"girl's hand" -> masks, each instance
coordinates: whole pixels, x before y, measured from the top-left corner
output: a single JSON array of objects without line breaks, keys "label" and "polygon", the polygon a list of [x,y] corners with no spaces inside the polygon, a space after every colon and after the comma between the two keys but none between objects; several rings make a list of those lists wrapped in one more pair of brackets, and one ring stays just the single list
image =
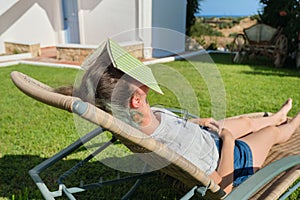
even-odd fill
[{"label": "girl's hand", "polygon": [[215,119],[211,118],[195,118],[188,120],[194,123],[199,124],[199,125],[207,127],[212,130],[218,132],[219,130],[219,124]]},{"label": "girl's hand", "polygon": [[223,127],[219,133],[219,136],[224,142],[225,140],[228,141],[234,142],[235,140],[235,139],[231,132],[224,128]]}]

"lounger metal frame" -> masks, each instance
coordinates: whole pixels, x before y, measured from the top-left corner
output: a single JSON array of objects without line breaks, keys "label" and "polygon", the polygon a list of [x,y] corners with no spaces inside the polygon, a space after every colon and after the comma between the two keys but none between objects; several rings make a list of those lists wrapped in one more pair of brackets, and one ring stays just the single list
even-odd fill
[{"label": "lounger metal frame", "polygon": [[85,191],[91,189],[99,187],[103,187],[108,185],[117,184],[127,181],[132,180],[136,180],[134,184],[131,188],[121,199],[128,199],[134,192],[140,184],[143,179],[156,174],[152,172],[143,173],[136,175],[128,176],[120,178],[119,177],[115,179],[93,183],[82,185],[79,187],[73,187],[69,188],[64,184],[64,180],[73,173],[77,171],[81,167],[112,144],[118,140],[113,137],[110,141],[106,142],[95,151],[87,156],[86,158],[79,162],[67,171],[60,176],[57,181],[58,183],[58,191],[50,191],[49,189],[40,176],[42,172],[67,156],[71,154],[78,149],[88,142],[104,132],[105,130],[99,127],[79,139],[61,151],[56,154],[52,157],[46,160],[39,164],[29,171],[31,177],[41,192],[44,198],[48,200],[53,200],[57,197],[65,195],[70,199],[76,199],[73,194]]}]

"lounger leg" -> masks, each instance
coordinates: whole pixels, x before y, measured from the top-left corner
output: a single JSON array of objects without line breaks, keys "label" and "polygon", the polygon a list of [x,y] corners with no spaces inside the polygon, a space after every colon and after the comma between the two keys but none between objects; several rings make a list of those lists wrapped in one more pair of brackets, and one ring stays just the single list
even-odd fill
[{"label": "lounger leg", "polygon": [[121,198],[121,200],[125,200],[129,199],[140,185],[142,181],[142,179],[138,179],[128,192]]},{"label": "lounger leg", "polygon": [[188,200],[192,198],[195,194],[197,190],[198,187],[196,186],[194,186],[191,190],[184,195],[180,200]]},{"label": "lounger leg", "polygon": [[49,158],[33,168],[29,172],[30,175],[33,180],[41,192],[43,196],[45,199],[54,200],[54,198],[62,195],[62,188],[59,188],[59,190],[54,192],[50,192],[48,188],[39,175],[39,174],[47,169],[66,156],[70,154],[83,145],[83,144],[92,139],[103,132],[103,129],[99,127],[76,141],[61,151],[53,156],[53,157]]}]

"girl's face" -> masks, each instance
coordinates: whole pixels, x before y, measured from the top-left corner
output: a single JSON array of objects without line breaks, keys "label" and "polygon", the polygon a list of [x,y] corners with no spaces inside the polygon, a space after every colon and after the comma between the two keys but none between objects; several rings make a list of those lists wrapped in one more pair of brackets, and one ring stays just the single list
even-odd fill
[{"label": "girl's face", "polygon": [[144,85],[140,87],[139,86],[141,96],[145,99],[146,103],[147,101],[147,96],[149,91],[149,87]]},{"label": "girl's face", "polygon": [[135,89],[135,94],[133,95],[134,97],[132,98],[137,97],[138,97],[140,101],[142,106],[144,106],[148,105],[147,96],[149,91],[149,87],[148,87],[144,85],[137,87],[136,91]]},{"label": "girl's face", "polygon": [[135,80],[133,80],[132,84],[135,89],[135,91],[133,95],[133,96],[138,95],[141,99],[144,102],[148,104],[147,97],[148,93],[150,89],[148,86],[144,85],[139,82]]},{"label": "girl's face", "polygon": [[133,121],[141,126],[144,126],[144,123],[149,121],[150,118],[149,117],[151,113],[151,110],[147,100],[147,96],[149,89],[147,86],[139,84],[138,86],[136,85],[134,85],[135,90],[130,101],[130,105],[129,105],[131,109],[135,110],[136,114],[135,114],[131,116]]}]

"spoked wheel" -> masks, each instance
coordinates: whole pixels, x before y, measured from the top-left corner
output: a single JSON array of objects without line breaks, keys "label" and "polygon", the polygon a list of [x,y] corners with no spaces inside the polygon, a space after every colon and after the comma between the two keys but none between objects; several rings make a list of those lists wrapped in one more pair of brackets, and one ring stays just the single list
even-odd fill
[{"label": "spoked wheel", "polygon": [[231,52],[233,52],[235,53],[233,59],[231,60],[235,63],[241,63],[244,57],[245,52],[243,52],[243,48],[246,44],[246,39],[244,35],[243,34],[239,34],[237,35],[236,35],[233,41],[232,45]]},{"label": "spoked wheel", "polygon": [[288,41],[286,36],[284,35],[280,35],[277,39],[275,43],[274,60],[274,66],[277,67],[282,67],[284,64],[287,57],[288,47]]},{"label": "spoked wheel", "polygon": [[246,43],[246,39],[244,35],[242,34],[237,34],[234,39],[233,42],[231,51],[233,52],[237,52],[241,51],[243,47]]}]

